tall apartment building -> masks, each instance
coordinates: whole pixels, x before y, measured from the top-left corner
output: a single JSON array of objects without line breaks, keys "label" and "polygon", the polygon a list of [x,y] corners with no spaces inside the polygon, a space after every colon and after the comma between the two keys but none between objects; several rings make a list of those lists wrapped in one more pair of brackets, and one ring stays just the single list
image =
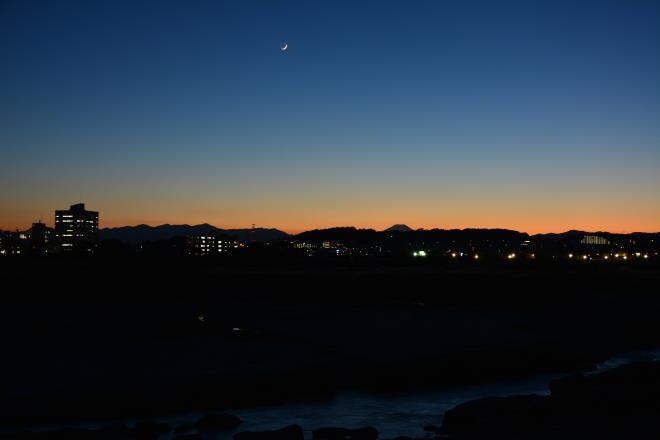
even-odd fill
[{"label": "tall apartment building", "polygon": [[94,211],[87,211],[83,203],[71,205],[69,210],[55,210],[55,228],[54,226],[55,239],[60,249],[66,252],[78,251],[91,252],[96,248],[99,233],[98,228],[99,213]]}]

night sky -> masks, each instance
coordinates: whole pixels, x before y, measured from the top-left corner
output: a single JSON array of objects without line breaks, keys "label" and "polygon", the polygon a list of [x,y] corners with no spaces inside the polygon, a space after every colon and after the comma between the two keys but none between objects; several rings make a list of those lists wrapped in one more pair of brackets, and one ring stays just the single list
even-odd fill
[{"label": "night sky", "polygon": [[424,228],[503,227],[534,233],[574,229],[622,231],[660,231],[660,2],[643,0],[515,2],[431,1],[256,1],[210,2],[56,1],[0,1],[0,229],[25,228],[40,218],[52,226],[53,211],[81,201],[100,213],[101,226],[207,222],[220,227],[276,227],[292,233],[313,228],[349,225],[382,229],[396,222]]}]

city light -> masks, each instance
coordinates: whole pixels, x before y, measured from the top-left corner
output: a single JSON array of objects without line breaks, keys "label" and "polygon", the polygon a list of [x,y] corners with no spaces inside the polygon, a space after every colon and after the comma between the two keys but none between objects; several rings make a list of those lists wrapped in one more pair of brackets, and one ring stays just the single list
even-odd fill
[{"label": "city light", "polygon": [[568,256],[569,258],[573,258],[573,254],[571,253],[569,253]]},{"label": "city light", "polygon": [[516,256],[516,254],[514,253],[512,253],[508,255],[507,258],[510,259],[510,260],[515,258]]},{"label": "city light", "polygon": [[479,259],[479,255],[477,254],[475,254],[474,257],[475,260],[478,260]]},{"label": "city light", "polygon": [[426,251],[422,250],[418,251],[413,252],[413,257],[426,257],[427,255]]}]

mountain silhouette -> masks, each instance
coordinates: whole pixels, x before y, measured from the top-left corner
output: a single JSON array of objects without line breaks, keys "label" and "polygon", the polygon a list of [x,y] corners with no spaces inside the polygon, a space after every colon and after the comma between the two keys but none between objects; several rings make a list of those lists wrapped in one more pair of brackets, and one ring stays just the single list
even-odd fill
[{"label": "mountain silhouette", "polygon": [[152,242],[190,235],[212,233],[232,236],[243,242],[255,241],[259,242],[285,240],[292,238],[298,241],[316,242],[333,241],[345,244],[391,246],[394,240],[404,243],[431,243],[451,247],[476,245],[496,248],[498,243],[507,243],[511,245],[517,245],[531,239],[538,246],[546,251],[561,252],[565,245],[578,243],[586,235],[598,235],[608,239],[613,243],[626,243],[632,240],[639,242],[649,242],[660,239],[660,233],[642,233],[620,234],[604,232],[589,232],[572,230],[561,233],[538,234],[532,235],[517,231],[502,229],[424,229],[414,230],[404,224],[397,224],[383,231],[377,231],[373,229],[360,229],[353,227],[337,227],[325,229],[315,229],[292,236],[280,230],[271,228],[222,229],[206,223],[195,225],[174,225],[166,224],[157,226],[141,225],[100,229],[100,240],[118,240],[132,245],[147,242]]},{"label": "mountain silhouette", "polygon": [[106,240],[115,239],[131,244],[136,244],[149,241],[167,240],[177,236],[183,236],[208,233],[223,234],[235,237],[242,241],[269,241],[285,239],[290,235],[277,229],[271,228],[239,229],[221,229],[209,224],[206,223],[197,225],[173,225],[167,224],[156,226],[151,226],[143,224],[132,226],[128,226],[112,228],[105,228],[100,230],[100,240]]},{"label": "mountain silhouette", "polygon": [[409,232],[414,230],[408,226],[404,224],[396,224],[384,230],[384,232]]}]

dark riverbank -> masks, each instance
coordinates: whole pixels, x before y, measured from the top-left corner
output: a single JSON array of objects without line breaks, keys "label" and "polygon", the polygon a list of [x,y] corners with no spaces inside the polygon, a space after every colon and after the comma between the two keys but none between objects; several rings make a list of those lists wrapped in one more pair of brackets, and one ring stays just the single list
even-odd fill
[{"label": "dark riverbank", "polygon": [[551,392],[550,396],[530,395],[482,399],[463,404],[445,413],[441,432],[451,439],[461,440],[484,439],[581,439],[588,438],[611,439],[629,438],[642,439],[655,439],[660,437],[660,362],[630,364],[598,374],[588,375],[580,374],[553,381],[550,386]]},{"label": "dark riverbank", "polygon": [[376,264],[231,267],[215,263],[193,264],[189,261],[146,261],[50,260],[6,260],[0,268],[4,280],[20,287],[3,296],[1,329],[5,361],[2,366],[2,426],[22,426],[78,420],[105,420],[128,417],[150,417],[187,411],[217,410],[286,401],[331,398],[338,390],[355,389],[386,391],[498,381],[547,372],[573,371],[620,352],[660,346],[659,299],[653,290],[660,278],[656,267],[649,265],[622,266],[545,264],[489,265],[461,264],[440,266]]},{"label": "dark riverbank", "polygon": [[[371,440],[397,438],[401,440],[424,439],[488,439],[613,438],[656,438],[660,432],[657,422],[660,411],[660,361],[647,361],[621,365],[615,368],[570,375],[545,383],[552,393],[529,394],[537,385],[530,383],[516,393],[509,385],[495,389],[483,386],[481,392],[491,397],[469,400],[462,395],[463,403],[448,406],[447,395],[436,395],[440,400],[420,411],[436,409],[435,418],[410,423],[410,414],[398,422],[386,418],[402,418],[401,401],[394,396],[382,399],[382,413],[373,413],[370,419],[356,419],[353,411],[350,418],[328,405],[320,417],[301,417],[300,406],[288,405],[281,409],[261,408],[261,416],[256,412],[243,412],[241,418],[227,414],[188,415],[173,419],[162,419],[158,422],[146,421],[125,424],[119,423],[87,427],[48,429],[40,431],[21,431],[0,435],[1,440],[53,439],[106,440],[114,439],[137,440],[202,440],[206,439],[261,440]],[[383,425],[385,421],[399,426],[398,433]],[[423,393],[417,392],[415,401],[424,400]],[[616,362],[629,362],[631,358],[623,357]],[[436,421],[444,413],[441,427]],[[373,400],[363,394],[362,400]],[[400,430],[405,424],[408,432]],[[264,419],[260,425],[256,420],[260,418]],[[282,428],[286,423],[295,423]]]}]

